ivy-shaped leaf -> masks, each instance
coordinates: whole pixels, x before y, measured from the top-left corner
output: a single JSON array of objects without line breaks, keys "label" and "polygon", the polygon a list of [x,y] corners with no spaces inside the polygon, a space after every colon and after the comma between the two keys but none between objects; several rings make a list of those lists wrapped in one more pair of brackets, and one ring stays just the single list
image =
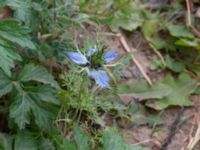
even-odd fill
[{"label": "ivy-shaped leaf", "polygon": [[197,88],[197,84],[195,80],[191,79],[187,74],[182,74],[179,76],[179,80],[174,80],[172,76],[168,76],[161,82],[163,83],[171,88],[171,92],[166,96],[164,98],[153,101],[153,103],[150,102],[146,104],[154,109],[161,110],[166,108],[169,106],[191,106],[192,104],[192,103],[189,99],[190,94],[194,93],[196,88]]},{"label": "ivy-shaped leaf", "polygon": [[184,73],[180,75],[178,80],[176,80],[170,75],[169,75],[163,80],[158,82],[151,86],[147,86],[149,85],[144,81],[134,81],[132,85],[131,85],[133,88],[128,87],[121,85],[121,88],[119,90],[119,95],[123,98],[124,96],[128,96],[141,100],[150,100],[145,104],[157,110],[161,110],[166,108],[171,105],[176,106],[190,106],[193,104],[192,103],[189,99],[190,94],[194,93],[197,86],[197,84],[195,80],[191,79],[188,75]]}]

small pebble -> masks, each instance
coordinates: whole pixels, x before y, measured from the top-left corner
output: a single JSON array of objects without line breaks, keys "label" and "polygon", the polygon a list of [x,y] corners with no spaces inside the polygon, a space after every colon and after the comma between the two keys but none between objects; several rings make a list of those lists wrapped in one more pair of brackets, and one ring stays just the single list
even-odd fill
[{"label": "small pebble", "polygon": [[122,77],[127,79],[132,78],[132,73],[130,71],[126,70],[122,70],[121,74],[122,72]]}]

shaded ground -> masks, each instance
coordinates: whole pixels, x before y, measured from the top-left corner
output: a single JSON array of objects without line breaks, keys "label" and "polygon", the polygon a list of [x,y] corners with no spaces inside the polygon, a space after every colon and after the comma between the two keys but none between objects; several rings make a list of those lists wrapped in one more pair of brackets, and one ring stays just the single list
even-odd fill
[{"label": "shaded ground", "polygon": [[[127,142],[131,144],[141,144],[150,148],[153,150],[160,150],[161,147],[170,133],[170,129],[180,109],[176,108],[172,108],[165,111],[162,116],[163,122],[164,120],[163,125],[161,125],[153,129],[148,127],[149,126],[134,126],[130,128],[128,128],[122,129],[126,136]],[[194,116],[196,115],[200,115],[200,97],[193,97],[194,105],[195,103],[194,107],[190,108],[186,108],[181,120],[177,126],[174,137],[171,138],[171,143],[169,143],[166,149],[167,150],[185,150],[186,145],[187,146],[190,139],[190,136],[194,134],[193,132],[193,128],[196,128],[197,124],[194,120]],[[199,150],[200,148],[199,143],[196,147]]]}]

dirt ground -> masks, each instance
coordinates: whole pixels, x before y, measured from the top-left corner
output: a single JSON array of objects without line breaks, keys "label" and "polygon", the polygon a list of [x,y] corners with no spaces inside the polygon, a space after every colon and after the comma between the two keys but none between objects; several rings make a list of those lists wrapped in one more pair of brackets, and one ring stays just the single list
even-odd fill
[{"label": "dirt ground", "polygon": [[[127,143],[135,145],[139,145],[140,144],[152,150],[187,150],[187,146],[188,146],[190,142],[195,141],[195,135],[199,127],[200,119],[200,96],[192,96],[191,99],[194,103],[194,107],[186,108],[181,113],[181,108],[170,108],[164,111],[162,115],[163,124],[155,127],[156,128],[149,127],[146,125],[139,126],[137,125],[130,127],[125,127],[120,129],[124,135]],[[159,56],[152,50],[139,32],[132,32],[134,33],[125,34],[126,39],[127,43],[131,49],[131,52],[142,67],[143,71],[148,75],[153,82],[162,79],[167,73],[159,70],[155,71],[151,71],[149,68],[151,63],[151,58],[154,56],[159,58]],[[108,49],[117,50],[122,55],[127,53],[124,48],[120,42],[119,37],[113,36],[106,33],[104,39],[105,44],[110,48]],[[135,78],[144,78],[140,71],[134,63],[129,66],[128,70],[125,70],[125,75],[128,79]],[[176,128],[173,128],[173,125],[179,113],[180,113],[180,120],[176,126]],[[197,143],[194,150],[200,150],[200,143]],[[164,147],[164,143],[166,144]]]}]

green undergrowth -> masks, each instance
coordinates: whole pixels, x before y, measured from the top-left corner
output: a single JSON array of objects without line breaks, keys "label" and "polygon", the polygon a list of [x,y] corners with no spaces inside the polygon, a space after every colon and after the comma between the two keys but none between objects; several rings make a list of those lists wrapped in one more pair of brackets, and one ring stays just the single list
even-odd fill
[{"label": "green undergrowth", "polygon": [[[93,0],[76,0],[72,1],[58,0],[2,0],[0,4],[1,9],[9,7],[12,11],[13,17],[0,20],[0,140],[0,150],[91,150],[95,149],[100,150],[149,150],[143,146],[126,144],[125,140],[126,136],[120,133],[117,129],[117,120],[121,120],[124,124],[147,125],[154,127],[163,123],[161,116],[164,110],[172,106],[182,106],[186,107],[194,105],[189,96],[200,94],[198,84],[200,71],[199,64],[199,58],[200,43],[199,39],[187,25],[187,19],[185,13],[184,2],[180,0],[171,5],[159,3],[152,8],[146,7],[148,3],[145,0],[140,3],[136,3],[130,0],[107,0],[103,1]],[[95,82],[88,77],[87,72],[82,71],[83,68],[88,66],[79,66],[75,64],[67,57],[66,52],[73,51],[78,51],[85,54],[90,48],[97,48],[103,53],[105,49],[100,37],[97,36],[97,41],[91,40],[92,36],[84,37],[82,41],[77,41],[77,37],[70,33],[75,27],[81,30],[85,31],[85,24],[91,24],[97,26],[106,26],[110,28],[112,32],[118,32],[124,30],[131,32],[136,30],[142,33],[143,37],[150,44],[148,45],[160,52],[164,60],[152,57],[152,62],[151,69],[155,71],[159,70],[168,72],[165,78],[156,82],[151,87],[145,80],[132,79],[128,84],[121,82],[122,76],[121,70],[126,68],[130,63],[129,56],[118,58],[115,66],[111,68],[104,68],[108,74],[110,79],[110,88],[105,88],[99,87]],[[197,24],[199,20],[192,16],[192,23],[199,28]],[[98,56],[94,56],[95,67],[101,60]],[[131,100],[128,105],[123,102],[127,97]],[[193,3],[199,5],[198,1]]]}]

